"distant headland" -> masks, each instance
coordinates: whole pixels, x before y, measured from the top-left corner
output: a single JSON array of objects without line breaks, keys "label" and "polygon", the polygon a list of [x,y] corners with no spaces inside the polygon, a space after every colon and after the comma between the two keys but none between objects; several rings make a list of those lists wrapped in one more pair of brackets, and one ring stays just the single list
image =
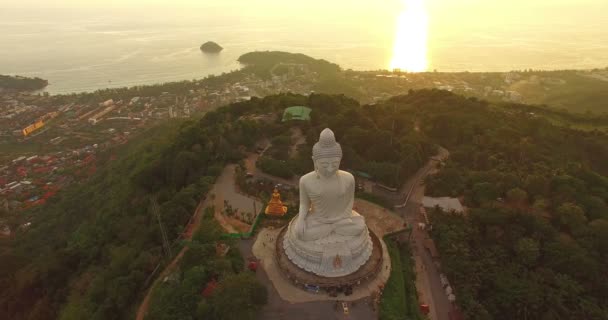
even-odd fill
[{"label": "distant headland", "polygon": [[205,53],[218,53],[223,50],[223,47],[222,47],[218,44],[212,41],[208,41],[200,46],[200,50]]},{"label": "distant headland", "polygon": [[14,90],[21,91],[33,91],[42,89],[48,85],[48,81],[37,77],[33,78],[30,78],[19,76],[0,75],[0,89]]}]

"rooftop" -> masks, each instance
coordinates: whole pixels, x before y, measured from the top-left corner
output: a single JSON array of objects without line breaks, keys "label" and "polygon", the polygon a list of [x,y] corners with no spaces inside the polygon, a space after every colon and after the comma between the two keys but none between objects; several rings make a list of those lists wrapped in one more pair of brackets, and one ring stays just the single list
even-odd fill
[{"label": "rooftop", "polygon": [[457,198],[441,197],[440,198],[424,197],[422,201],[423,206],[429,208],[435,208],[433,207],[438,206],[443,210],[447,212],[451,211],[460,212],[464,211],[462,206],[460,202]]},{"label": "rooftop", "polygon": [[293,106],[285,109],[282,120],[284,122],[290,120],[302,120],[306,121],[310,120],[310,114],[312,110],[310,108],[303,106]]}]

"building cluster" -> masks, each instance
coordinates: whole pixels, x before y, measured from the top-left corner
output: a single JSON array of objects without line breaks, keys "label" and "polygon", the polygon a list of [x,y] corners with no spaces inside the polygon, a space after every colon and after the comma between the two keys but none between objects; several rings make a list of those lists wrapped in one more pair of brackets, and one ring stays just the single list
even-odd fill
[{"label": "building cluster", "polygon": [[442,81],[444,82],[436,81],[433,82],[435,88],[469,96],[474,96],[487,98],[491,100],[499,100],[509,102],[519,103],[523,102],[523,96],[515,89],[511,89],[511,84],[519,79],[519,74],[515,73],[506,73],[504,76],[504,83],[500,83],[494,86],[490,85],[481,85],[481,83],[474,83],[470,81],[460,80]]},{"label": "building cluster", "polygon": [[[109,121],[120,131],[122,127],[141,127],[153,120],[176,118],[188,118],[212,108],[235,102],[248,100],[253,96],[264,96],[281,92],[289,92],[307,94],[311,92],[312,85],[318,77],[315,72],[308,72],[307,67],[303,65],[290,64],[283,66],[287,70],[279,75],[272,74],[266,80],[251,74],[246,74],[233,81],[215,81],[199,80],[193,88],[182,93],[162,92],[162,87],[152,95],[135,96],[117,91],[116,96],[97,103],[78,103],[77,97],[71,102],[55,104],[52,96],[4,92],[0,94],[0,136],[13,136],[21,139],[30,135],[36,135],[48,128],[47,122],[53,118],[52,126],[64,129],[63,136],[83,130],[90,132],[91,128]],[[23,134],[27,128],[27,134]]]},{"label": "building cluster", "polygon": [[595,69],[587,71],[583,71],[580,73],[584,76],[585,76],[599,80],[608,82],[608,67],[604,69]]},{"label": "building cluster", "polygon": [[74,182],[92,175],[96,170],[96,154],[100,148],[97,144],[69,151],[52,153],[44,155],[21,156],[0,167],[0,207],[6,212],[16,212],[43,204],[60,190]]},{"label": "building cluster", "polygon": [[0,205],[9,212],[18,211],[42,204],[68,184],[88,176],[95,171],[95,153],[117,144],[123,144],[143,129],[163,120],[175,118],[188,118],[229,103],[248,100],[253,96],[263,96],[287,91],[295,93],[308,94],[318,75],[303,65],[289,64],[282,67],[284,72],[263,79],[253,74],[244,74],[233,80],[208,79],[195,82],[191,89],[165,93],[162,88],[152,94],[134,96],[129,92],[117,90],[114,97],[108,97],[99,102],[82,103],[83,100],[100,101],[94,94],[83,99],[82,94],[71,97],[56,97],[45,94],[29,94],[0,91],[0,142],[17,145],[31,143],[43,145],[48,154],[36,155],[29,153],[21,153],[14,158],[0,157]]},{"label": "building cluster", "polygon": [[[405,94],[410,89],[434,88],[452,92],[466,96],[480,97],[488,100],[518,103],[525,103],[539,93],[543,94],[551,90],[557,90],[568,83],[558,74],[544,73],[540,74],[516,71],[503,73],[438,73],[434,72],[418,73],[406,73],[382,71],[376,72],[366,72],[348,73],[348,78],[364,96],[359,99],[364,103],[375,103],[400,94]],[[583,71],[583,75],[597,79],[608,81],[608,70]]]},{"label": "building cluster", "polygon": [[49,110],[36,104],[39,97],[22,93],[8,92],[5,91],[0,93],[0,137],[16,135],[22,136],[25,128],[45,119],[50,118],[53,114],[49,114]]}]

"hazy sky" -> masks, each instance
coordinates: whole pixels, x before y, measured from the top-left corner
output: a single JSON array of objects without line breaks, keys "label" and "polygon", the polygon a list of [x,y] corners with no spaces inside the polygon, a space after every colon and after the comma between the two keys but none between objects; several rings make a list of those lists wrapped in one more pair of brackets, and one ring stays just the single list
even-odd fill
[{"label": "hazy sky", "polygon": [[[0,0],[1,7],[8,8],[99,8],[137,8],[143,10],[149,10],[155,8],[171,8],[175,9],[184,8],[208,8],[212,7],[225,8],[235,8],[242,12],[248,12],[258,14],[279,14],[275,11],[267,9],[276,8],[311,10],[338,10],[348,12],[357,11],[366,12],[391,11],[401,6],[404,0],[335,0],[331,1],[321,0],[294,1],[276,0],[221,0],[217,1],[201,0]],[[461,8],[471,10],[481,10],[488,14],[494,11],[495,16],[502,14],[504,9],[514,13],[520,11],[523,15],[523,10],[536,8],[543,9],[556,10],[568,8],[570,13],[583,12],[589,13],[594,12],[597,17],[605,16],[605,12],[597,12],[596,8],[608,8],[608,1],[604,0],[511,0],[507,1],[487,0],[426,0],[426,5],[433,10]]]},{"label": "hazy sky", "polygon": [[[177,6],[199,7],[213,5],[227,5],[248,3],[258,5],[263,4],[282,5],[287,2],[283,0],[257,0],[253,1],[235,0],[208,1],[192,0],[55,0],[51,1],[45,0],[24,0],[14,1],[2,0],[0,3],[5,4],[13,4],[14,6],[29,5],[47,5],[51,4],[54,6],[93,6],[97,5],[108,6],[128,6],[145,4],[148,5],[158,5],[170,7]],[[512,6],[531,5],[570,5],[597,4],[606,3],[603,0],[511,0],[507,3]],[[467,5],[472,4],[482,4],[492,6],[506,1],[478,0],[428,0],[427,3],[444,5],[457,4]],[[379,6],[388,3],[401,2],[390,0],[379,0],[375,1],[367,0],[335,0],[331,3],[350,4],[354,6]],[[300,5],[317,4],[330,5],[329,1],[315,0],[309,0],[304,3],[296,4],[296,6]],[[286,5],[294,6],[293,2]]]},{"label": "hazy sky", "polygon": [[[168,8],[177,7],[190,8],[215,6],[219,7],[242,6],[246,10],[252,10],[269,6],[289,7],[293,8],[312,7],[330,7],[347,9],[360,7],[366,9],[398,6],[403,2],[399,0],[336,0],[332,1],[318,0],[297,1],[274,0],[222,0],[218,1],[200,0],[50,0],[0,0],[0,4],[4,7],[119,7],[161,7]],[[462,7],[477,6],[490,8],[494,7],[498,8],[507,7],[518,8],[541,7],[563,7],[606,6],[606,0],[513,0],[507,1],[485,0],[425,0],[430,7],[439,6]]]},{"label": "hazy sky", "polygon": [[[203,0],[0,0],[0,19],[3,11],[15,18],[11,8],[21,9],[18,14],[30,15],[45,14],[49,16],[88,11],[90,15],[110,13],[127,16],[136,13],[144,17],[151,16],[165,18],[194,17],[203,10],[217,12],[217,16],[231,18],[245,17],[264,18],[302,21],[307,23],[355,24],[386,30],[384,24],[394,23],[406,0],[316,0],[296,1],[274,0],[221,0],[217,1]],[[431,26],[442,29],[460,28],[468,26],[480,27],[485,24],[496,25],[504,23],[546,24],[551,23],[567,24],[572,23],[588,25],[605,20],[608,9],[608,0],[454,0],[424,0],[428,9]]]}]

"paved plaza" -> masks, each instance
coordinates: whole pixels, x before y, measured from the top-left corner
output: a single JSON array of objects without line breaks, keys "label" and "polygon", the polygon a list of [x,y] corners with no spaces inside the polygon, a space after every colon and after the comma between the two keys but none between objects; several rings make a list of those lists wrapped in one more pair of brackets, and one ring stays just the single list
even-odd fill
[{"label": "paved plaza", "polygon": [[[378,273],[375,277],[359,286],[354,287],[352,295],[346,296],[340,293],[337,298],[331,297],[325,292],[314,293],[306,291],[295,286],[291,281],[286,278],[277,265],[276,256],[276,246],[278,237],[281,229],[277,228],[265,228],[259,232],[253,245],[252,251],[255,256],[260,262],[270,281],[282,299],[291,303],[303,303],[315,301],[333,301],[337,300],[346,301],[355,301],[368,297],[377,292],[379,288],[385,284],[390,274],[391,267],[389,254],[383,241],[381,240],[383,261]],[[355,203],[355,207],[358,212],[365,217],[368,226],[380,239],[387,233],[398,231],[403,229],[403,221],[400,217],[385,209],[366,201],[356,199]]]}]

